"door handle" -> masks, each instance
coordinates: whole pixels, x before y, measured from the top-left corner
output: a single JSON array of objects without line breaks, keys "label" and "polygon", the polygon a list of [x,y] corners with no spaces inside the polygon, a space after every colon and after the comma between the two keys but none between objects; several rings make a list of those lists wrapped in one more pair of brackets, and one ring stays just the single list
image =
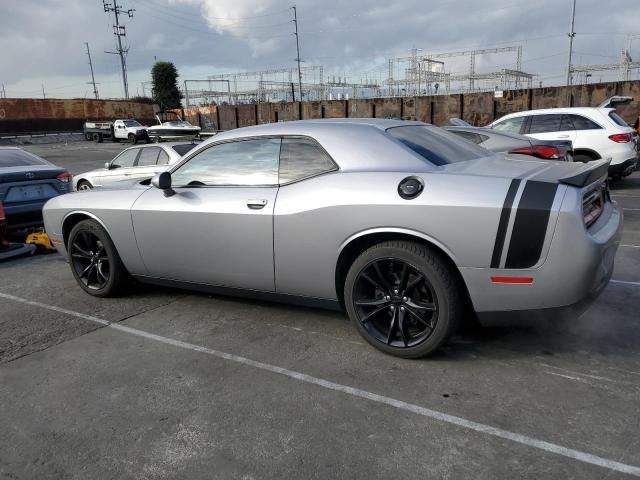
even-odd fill
[{"label": "door handle", "polygon": [[570,138],[570,135],[559,135],[558,138]]},{"label": "door handle", "polygon": [[249,209],[253,209],[255,210],[264,208],[268,202],[267,201],[266,199],[249,199],[251,200],[247,200],[247,205]]}]

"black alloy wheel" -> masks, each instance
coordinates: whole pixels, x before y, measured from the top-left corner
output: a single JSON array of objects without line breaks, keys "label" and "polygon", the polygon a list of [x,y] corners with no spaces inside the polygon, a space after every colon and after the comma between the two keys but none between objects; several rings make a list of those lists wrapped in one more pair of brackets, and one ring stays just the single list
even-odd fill
[{"label": "black alloy wheel", "polygon": [[374,245],[360,254],[352,263],[346,276],[344,286],[344,301],[347,312],[359,332],[367,342],[386,353],[405,358],[416,358],[425,356],[436,350],[456,331],[464,306],[463,289],[451,263],[444,255],[423,244],[410,241],[386,241]]},{"label": "black alloy wheel", "polygon": [[433,288],[425,276],[414,266],[397,258],[388,257],[371,261],[360,273],[357,278],[353,297],[359,321],[371,336],[389,346],[405,348],[414,346],[422,342],[430,336],[434,329],[438,320],[438,301]]},{"label": "black alloy wheel", "polygon": [[72,274],[81,288],[86,292],[94,296],[105,297],[119,295],[129,282],[129,276],[120,258],[110,237],[102,225],[92,218],[78,222],[72,229],[66,242]]},{"label": "black alloy wheel", "polygon": [[99,238],[94,234],[86,230],[81,230],[70,246],[70,257],[73,268],[81,282],[89,289],[96,290],[102,289],[108,284],[110,275],[110,260],[106,252],[105,247]]}]

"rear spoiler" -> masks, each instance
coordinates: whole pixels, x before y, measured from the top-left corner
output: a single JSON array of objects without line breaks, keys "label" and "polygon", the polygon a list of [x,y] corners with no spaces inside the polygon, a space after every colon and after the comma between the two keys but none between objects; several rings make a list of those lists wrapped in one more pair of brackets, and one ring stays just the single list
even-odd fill
[{"label": "rear spoiler", "polygon": [[633,97],[627,96],[612,96],[597,106],[600,108],[615,108],[620,105],[625,105],[630,103],[634,100]]},{"label": "rear spoiler", "polygon": [[[610,161],[601,161],[599,162],[590,162],[586,164],[584,170],[577,174],[572,176],[559,179],[560,183],[577,187],[584,187],[598,180],[599,179],[608,175],[608,170]],[[590,168],[588,166],[596,163],[598,163]]]}]

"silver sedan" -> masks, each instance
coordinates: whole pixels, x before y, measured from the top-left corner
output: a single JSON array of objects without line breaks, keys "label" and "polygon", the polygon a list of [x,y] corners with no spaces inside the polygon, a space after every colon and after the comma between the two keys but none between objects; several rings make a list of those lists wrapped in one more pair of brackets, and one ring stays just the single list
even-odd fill
[{"label": "silver sedan", "polygon": [[149,186],[64,195],[50,200],[44,208],[45,228],[59,251],[69,259],[72,273],[82,289],[93,296],[111,296],[130,292],[129,280],[305,304],[345,309],[362,336],[381,351],[408,358],[430,354],[451,336],[470,306],[486,324],[508,321],[515,317],[578,315],[609,283],[622,226],[622,211],[611,201],[606,183],[607,161],[582,164],[525,159],[505,159],[443,130],[424,123],[389,120],[355,119],[304,121],[263,125],[227,131],[201,144],[169,170],[154,177]]},{"label": "silver sedan", "polygon": [[75,190],[88,190],[96,188],[113,186],[117,182],[121,182],[129,180],[133,182],[149,179],[158,173],[163,171],[179,161],[179,159],[198,144],[191,142],[174,142],[155,145],[143,145],[131,147],[124,150],[113,159],[105,164],[104,168],[94,170],[76,175],[73,180]]}]

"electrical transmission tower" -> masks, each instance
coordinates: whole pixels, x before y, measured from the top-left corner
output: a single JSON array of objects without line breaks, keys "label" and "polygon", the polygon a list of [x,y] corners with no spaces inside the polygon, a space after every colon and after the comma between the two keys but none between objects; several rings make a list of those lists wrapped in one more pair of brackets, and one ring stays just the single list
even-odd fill
[{"label": "electrical transmission tower", "polygon": [[122,43],[122,37],[126,36],[126,29],[124,25],[120,25],[119,20],[119,15],[126,15],[130,18],[133,18],[134,9],[123,10],[122,6],[117,4],[117,0],[114,0],[113,4],[107,2],[103,0],[103,4],[104,12],[108,13],[113,12],[115,17],[115,23],[113,26],[114,34],[117,38],[117,52],[104,52],[111,54],[116,54],[120,56],[121,65],[125,98],[129,99],[128,83],[126,65],[126,58],[129,48],[123,48]]},{"label": "electrical transmission tower", "polygon": [[89,63],[92,81],[88,83],[93,84],[93,92],[96,100],[99,99],[98,91],[96,85],[92,63],[89,46],[88,42],[85,42]]}]

